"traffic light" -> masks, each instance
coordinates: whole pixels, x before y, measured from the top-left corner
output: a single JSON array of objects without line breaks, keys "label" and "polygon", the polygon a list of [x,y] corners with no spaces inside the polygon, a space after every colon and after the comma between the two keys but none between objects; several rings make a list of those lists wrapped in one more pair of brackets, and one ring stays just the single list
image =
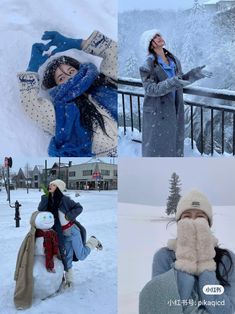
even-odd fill
[{"label": "traffic light", "polygon": [[11,168],[12,166],[12,158],[10,157],[5,157],[4,161],[4,165],[7,169],[7,167]]}]

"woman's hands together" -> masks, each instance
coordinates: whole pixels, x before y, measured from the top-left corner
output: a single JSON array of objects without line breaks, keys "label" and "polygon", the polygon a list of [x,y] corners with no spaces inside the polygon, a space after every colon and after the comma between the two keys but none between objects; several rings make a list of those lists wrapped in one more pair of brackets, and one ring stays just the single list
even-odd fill
[{"label": "woman's hands together", "polygon": [[215,254],[216,239],[212,234],[208,223],[206,219],[202,218],[192,219],[186,218],[178,221],[178,232],[176,248],[176,257],[175,268],[195,275],[199,275],[201,273],[206,270],[215,271],[216,267],[216,264],[214,260]]},{"label": "woman's hands together", "polygon": [[48,50],[46,46],[42,43],[36,43],[32,45],[31,56],[27,70],[27,71],[38,72],[39,68],[49,57],[49,55],[44,53]]},{"label": "woman's hands together", "polygon": [[67,50],[75,48],[80,50],[83,40],[81,39],[74,39],[67,37],[63,36],[63,35],[56,31],[45,31],[41,39],[44,40],[49,40],[51,41],[44,46],[46,47],[48,51],[52,46],[56,46],[56,48],[55,49],[51,51],[51,55],[52,55],[58,52],[62,52]]},{"label": "woman's hands together", "polygon": [[[45,63],[48,58],[58,52],[62,52],[73,48],[81,50],[83,41],[82,39],[74,39],[67,37],[63,36],[63,35],[56,31],[45,31],[41,39],[44,40],[50,40],[47,44],[41,43],[37,43],[33,44],[31,52],[31,56],[27,70],[27,71],[38,72],[39,69],[41,65]],[[55,45],[55,49],[54,49],[48,53],[49,49]]]}]

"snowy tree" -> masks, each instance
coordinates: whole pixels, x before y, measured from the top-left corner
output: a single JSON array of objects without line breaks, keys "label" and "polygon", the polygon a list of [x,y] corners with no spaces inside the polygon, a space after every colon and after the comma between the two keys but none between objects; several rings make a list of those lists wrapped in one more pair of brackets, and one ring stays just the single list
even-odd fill
[{"label": "snowy tree", "polygon": [[181,61],[185,69],[189,70],[192,67],[197,66],[201,61],[202,56],[203,58],[204,51],[205,46],[203,42],[205,37],[209,38],[206,33],[209,29],[208,24],[208,20],[205,14],[203,7],[196,0],[192,9],[188,13],[184,15],[184,23],[183,21],[184,29],[182,35],[183,39],[181,55]]},{"label": "snowy tree", "polygon": [[181,183],[178,175],[174,172],[172,175],[170,181],[169,179],[170,184],[169,193],[170,193],[167,200],[167,204],[166,211],[167,215],[170,215],[175,213],[176,211],[177,205],[181,196],[180,193],[181,187]]},{"label": "snowy tree", "polygon": [[127,60],[126,62],[125,69],[125,76],[128,77],[133,78],[137,78],[139,75],[139,67],[137,58],[133,55],[130,55]]}]

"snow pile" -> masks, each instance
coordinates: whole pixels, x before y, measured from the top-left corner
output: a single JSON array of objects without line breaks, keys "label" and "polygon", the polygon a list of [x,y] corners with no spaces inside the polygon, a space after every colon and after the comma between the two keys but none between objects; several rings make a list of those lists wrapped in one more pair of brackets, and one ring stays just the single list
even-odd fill
[{"label": "snow pile", "polygon": [[[123,314],[134,314],[138,313],[138,299],[139,293],[143,287],[151,278],[151,269],[153,256],[156,251],[166,245],[168,238],[176,238],[176,224],[167,225],[169,218],[165,214],[165,208],[161,207],[157,207],[135,204],[119,203],[118,209],[119,223],[119,262],[118,266],[119,272],[119,285],[118,289],[119,297],[119,311]],[[235,235],[234,225],[235,213],[235,206],[213,206],[214,214],[214,220],[212,229],[215,235],[219,240],[219,245],[223,248],[231,249],[235,253],[235,244],[231,240]],[[134,241],[130,235],[134,235]]]},{"label": "snow pile", "polygon": [[[70,289],[66,289],[63,293],[55,297],[42,301],[36,299],[32,307],[26,311],[22,311],[22,313],[36,314],[47,313],[54,314],[77,313],[86,314],[97,313],[112,314],[116,312],[117,278],[117,271],[116,267],[117,259],[117,254],[116,250],[117,246],[116,221],[117,195],[117,191],[79,191],[80,196],[75,198],[75,191],[68,191],[67,193],[75,202],[79,201],[82,205],[84,209],[82,214],[78,217],[79,221],[87,228],[87,236],[95,235],[102,243],[104,248],[103,251],[92,251],[86,260],[73,263],[74,277],[74,287]],[[10,208],[6,200],[7,197],[4,188],[0,193],[0,217],[1,225],[0,236],[1,240],[0,244],[0,248],[2,259],[6,261],[2,263],[0,275],[1,289],[1,293],[0,314],[13,314],[18,313],[15,308],[13,302],[13,295],[15,287],[15,283],[13,279],[14,275],[17,253],[22,241],[30,228],[29,221],[32,212],[36,210],[40,199],[41,193],[36,190],[30,190],[28,195],[24,189],[19,189],[11,192],[11,199],[19,201],[22,206],[20,209],[21,219],[19,228],[15,228],[14,213],[14,209]]]},{"label": "snow pile", "polygon": [[[56,30],[69,37],[87,39],[94,30],[99,30],[115,40],[117,37],[117,27],[116,18],[117,13],[116,2],[112,2],[105,0],[83,1],[78,4],[77,0],[70,0],[69,3],[65,0],[52,1],[48,0],[35,1],[25,0],[20,1],[16,0],[2,0],[0,16],[1,23],[0,27],[1,37],[0,49],[1,55],[1,68],[2,74],[0,79],[0,83],[2,90],[0,97],[1,107],[0,130],[1,134],[0,141],[0,147],[6,154],[13,155],[15,154],[25,156],[46,156],[50,136],[41,131],[25,114],[20,104],[17,78],[16,77],[17,72],[25,71],[28,65],[31,53],[32,44],[36,42],[41,42],[40,39],[45,30]],[[70,53],[74,55],[74,51]]]}]

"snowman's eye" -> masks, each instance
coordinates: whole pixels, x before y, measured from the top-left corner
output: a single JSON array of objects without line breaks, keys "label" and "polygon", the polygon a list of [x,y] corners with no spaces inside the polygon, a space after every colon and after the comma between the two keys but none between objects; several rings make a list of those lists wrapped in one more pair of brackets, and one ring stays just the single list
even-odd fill
[{"label": "snowman's eye", "polygon": [[50,218],[52,218],[51,214],[49,217]]},{"label": "snowman's eye", "polygon": [[46,216],[43,216],[43,219],[46,219]]}]

